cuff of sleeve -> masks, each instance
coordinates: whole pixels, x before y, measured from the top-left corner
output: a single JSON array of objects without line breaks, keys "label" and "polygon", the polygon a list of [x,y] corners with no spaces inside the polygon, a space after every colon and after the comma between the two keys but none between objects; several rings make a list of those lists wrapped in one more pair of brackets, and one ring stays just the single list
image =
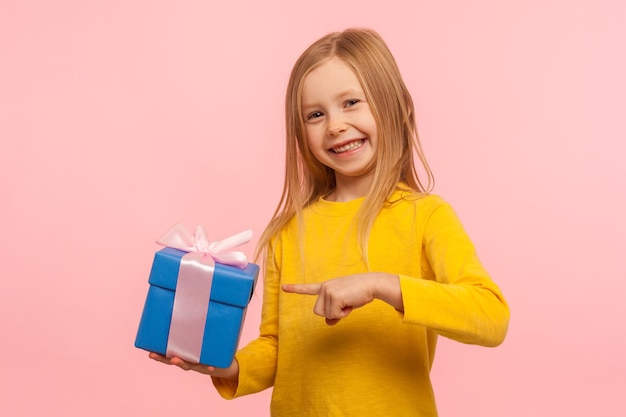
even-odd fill
[{"label": "cuff of sleeve", "polygon": [[234,381],[221,378],[212,377],[212,381],[217,391],[222,398],[229,400],[234,399],[237,391],[238,383]]},{"label": "cuff of sleeve", "polygon": [[252,349],[248,349],[249,346],[238,351],[235,355],[235,359],[238,363],[239,367],[239,378],[237,382],[218,378],[213,378],[213,383],[220,396],[226,399],[231,399],[236,398],[261,391],[273,385],[276,365],[276,360],[275,355],[268,360],[261,360],[264,358],[259,358],[259,354]]},{"label": "cuff of sleeve", "polygon": [[403,304],[404,310],[403,319],[405,323],[416,324],[422,324],[424,315],[430,308],[430,303],[428,299],[423,296],[427,293],[425,286],[429,284],[431,281],[411,277],[403,275],[399,275],[401,289],[403,300]]},{"label": "cuff of sleeve", "polygon": [[[228,379],[215,377],[211,377],[214,386],[221,397],[227,400],[233,399],[241,395],[239,392],[239,388],[240,386],[239,381],[235,381]],[[237,357],[239,352],[236,352],[234,360],[238,362],[239,370],[239,375],[241,375],[241,361]]]}]

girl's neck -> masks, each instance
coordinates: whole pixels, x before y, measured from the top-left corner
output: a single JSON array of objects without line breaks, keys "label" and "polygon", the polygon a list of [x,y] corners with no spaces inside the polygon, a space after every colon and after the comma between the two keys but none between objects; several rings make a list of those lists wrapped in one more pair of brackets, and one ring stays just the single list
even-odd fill
[{"label": "girl's neck", "polygon": [[336,188],[324,199],[333,202],[345,202],[366,196],[372,183],[373,175],[373,171],[364,176],[354,177],[349,177],[338,175],[336,175]]}]

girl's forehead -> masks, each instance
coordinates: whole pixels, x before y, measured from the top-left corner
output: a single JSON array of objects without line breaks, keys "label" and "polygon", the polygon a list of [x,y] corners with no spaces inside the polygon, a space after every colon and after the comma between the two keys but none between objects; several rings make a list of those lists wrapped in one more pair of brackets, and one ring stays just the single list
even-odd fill
[{"label": "girl's forehead", "polygon": [[348,74],[355,75],[352,69],[345,61],[338,57],[334,56],[329,58],[322,61],[311,69],[308,73],[304,78],[304,81],[313,77],[332,77],[344,75]]},{"label": "girl's forehead", "polygon": [[303,101],[308,97],[318,96],[331,93],[332,92],[357,90],[362,91],[362,87],[355,73],[350,66],[338,58],[331,58],[310,71],[303,79],[302,90]]}]

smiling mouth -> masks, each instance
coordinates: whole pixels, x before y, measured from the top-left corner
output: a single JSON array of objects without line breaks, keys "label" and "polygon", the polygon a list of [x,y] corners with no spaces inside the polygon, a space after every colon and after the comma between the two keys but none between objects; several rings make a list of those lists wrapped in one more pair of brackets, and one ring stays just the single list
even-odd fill
[{"label": "smiling mouth", "polygon": [[359,139],[334,148],[331,148],[331,151],[337,154],[343,153],[352,150],[356,149],[361,147],[365,141],[365,139]]}]

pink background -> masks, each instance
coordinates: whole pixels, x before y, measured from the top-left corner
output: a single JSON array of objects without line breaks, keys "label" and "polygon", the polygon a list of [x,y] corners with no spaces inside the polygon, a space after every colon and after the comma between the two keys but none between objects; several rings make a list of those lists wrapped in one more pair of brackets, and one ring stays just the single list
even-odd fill
[{"label": "pink background", "polygon": [[[321,35],[350,26],[368,26],[380,31],[392,50],[416,102],[421,137],[437,178],[436,192],[453,204],[478,248],[480,256],[509,299],[513,315],[507,340],[497,350],[468,346],[442,339],[432,375],[442,416],[587,416],[624,414],[626,302],[624,156],[626,100],[626,3],[620,0],[340,1],[291,2],[271,1],[46,1],[3,0],[0,6],[0,246],[1,416],[207,416],[268,416],[269,392],[229,402],[218,397],[207,377],[156,364],[132,346],[147,287],[147,277],[157,238],[174,222],[205,225],[216,239],[252,226],[256,241],[244,247],[249,256],[274,208],[281,190],[283,167],[283,98],[289,70],[302,50]],[[257,335],[261,291],[252,301],[243,337],[244,343]]]}]

